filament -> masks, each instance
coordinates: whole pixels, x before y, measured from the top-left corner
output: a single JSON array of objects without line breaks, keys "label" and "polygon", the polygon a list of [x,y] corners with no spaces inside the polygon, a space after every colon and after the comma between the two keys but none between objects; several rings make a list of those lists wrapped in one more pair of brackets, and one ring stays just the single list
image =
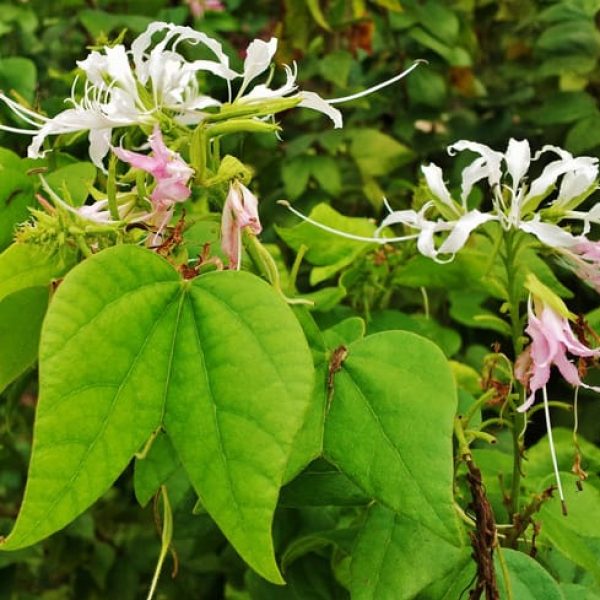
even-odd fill
[{"label": "filament", "polygon": [[565,500],[560,476],[558,466],[552,431],[546,385],[543,388],[543,400],[547,431],[550,450],[555,476],[563,513],[565,516],[567,513],[567,509]]},{"label": "filament", "polygon": [[418,59],[409,68],[397,75],[387,80],[360,92],[347,96],[338,98],[328,99],[325,101],[330,104],[338,104],[348,102],[368,95],[395,83],[410,73],[420,64],[426,62],[424,59]]},{"label": "filament", "polygon": [[294,214],[303,220],[325,231],[351,240],[364,242],[381,244],[398,242],[410,240],[419,238],[419,234],[412,234],[405,236],[385,238],[377,237],[369,237],[352,234],[330,227],[311,218],[301,213],[294,208],[285,200],[281,200],[277,202],[283,206],[284,206]]}]

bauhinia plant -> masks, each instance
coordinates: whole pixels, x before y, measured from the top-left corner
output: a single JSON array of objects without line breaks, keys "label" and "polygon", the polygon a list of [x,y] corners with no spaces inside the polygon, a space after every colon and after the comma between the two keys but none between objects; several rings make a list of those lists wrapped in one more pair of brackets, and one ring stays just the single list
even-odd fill
[{"label": "bauhinia plant", "polygon": [[[1,541],[0,550],[11,551],[33,545],[68,525],[102,496],[133,461],[135,494],[143,506],[154,496],[162,503],[162,545],[149,596],[153,595],[174,534],[170,490],[175,472],[181,474],[198,499],[196,510],[207,512],[255,575],[248,575],[254,597],[266,597],[298,557],[329,545],[352,562],[332,561],[339,588],[357,598],[456,598],[472,586],[471,596],[529,598],[541,588],[548,599],[564,597],[550,574],[518,548],[535,547],[538,511],[553,515],[553,483],[526,482],[523,463],[525,425],[540,390],[555,481],[564,510],[572,502],[564,488],[552,433],[547,386],[553,364],[574,388],[599,389],[584,380],[587,368],[600,354],[560,297],[562,287],[541,257],[548,248],[585,281],[598,290],[600,251],[589,230],[600,222],[598,207],[584,204],[596,188],[599,161],[547,146],[532,159],[528,142],[511,140],[504,154],[474,142],[459,141],[448,152],[469,151],[480,155],[463,171],[459,201],[450,193],[436,164],[423,167],[427,200],[419,206],[389,211],[378,229],[366,219],[346,220],[325,207],[312,217],[301,218],[350,240],[352,257],[374,247],[388,251],[392,243],[403,242],[436,266],[474,251],[484,255],[486,290],[501,303],[499,315],[486,315],[494,330],[513,341],[509,353],[498,350],[486,359],[487,386],[464,396],[465,365],[450,362],[434,342],[396,325],[366,336],[364,322],[355,316],[321,328],[311,314],[312,300],[297,292],[296,279],[303,257],[333,274],[353,262],[346,259],[340,268],[327,254],[332,238],[316,240],[312,227],[280,228],[280,236],[299,253],[289,273],[273,248],[261,242],[260,202],[252,189],[252,168],[220,150],[223,137],[245,133],[278,133],[276,115],[298,106],[321,112],[342,128],[342,115],[334,105],[359,98],[404,77],[418,65],[369,90],[331,100],[298,88],[296,66],[285,66],[285,81],[278,88],[266,74],[276,53],[277,39],[255,40],[247,47],[242,73],[233,69],[218,40],[187,27],[155,22],[127,48],[121,42],[90,53],[80,66],[68,108],[50,118],[2,93],[0,97],[24,126],[0,125],[0,129],[32,136],[27,159],[9,158],[20,185],[17,203],[30,207],[31,218],[17,227],[14,242],[0,256],[0,320],[8,323],[4,336],[25,336],[32,341],[12,352],[4,339],[0,351],[0,384],[5,388],[35,362],[39,362],[39,392],[32,453],[24,499],[13,530]],[[334,529],[295,537],[283,547],[271,534],[278,506],[343,506]],[[496,441],[507,429],[511,434],[512,470],[501,500],[508,515],[504,524],[484,486],[478,444]],[[90,162],[55,168],[59,150],[82,133],[87,134]],[[489,195],[475,207],[472,192],[481,179],[489,182]],[[206,79],[219,81],[227,96],[221,100],[205,93]],[[556,154],[537,177],[527,177],[532,162]],[[564,526],[554,524],[549,541],[565,540]],[[82,190],[79,175],[93,171]],[[350,223],[354,231],[340,231],[338,223]],[[569,557],[568,542],[556,542]],[[405,229],[397,236],[389,228],[399,225]],[[579,463],[578,483],[586,477]],[[48,157],[43,166],[30,160]]]}]

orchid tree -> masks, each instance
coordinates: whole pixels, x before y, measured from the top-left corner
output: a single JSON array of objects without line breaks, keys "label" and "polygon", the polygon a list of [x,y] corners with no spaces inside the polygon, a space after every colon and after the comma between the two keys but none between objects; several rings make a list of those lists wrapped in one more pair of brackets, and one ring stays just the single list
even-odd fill
[{"label": "orchid tree", "polygon": [[[13,385],[33,363],[39,364],[39,391],[28,477],[19,515],[0,545],[5,554],[30,547],[68,526],[100,499],[132,464],[134,494],[143,508],[153,500],[160,533],[155,571],[148,583],[148,599],[160,589],[163,565],[177,549],[175,512],[191,494],[194,515],[207,515],[248,568],[242,590],[228,590],[229,598],[284,598],[299,556],[321,556],[330,547],[335,594],[361,599],[399,598],[454,599],[470,588],[470,598],[529,598],[536,585],[550,598],[564,598],[557,582],[533,559],[539,530],[536,513],[549,514],[549,543],[566,538],[560,524],[553,527],[555,487],[564,510],[579,502],[561,476],[550,417],[549,383],[553,365],[572,387],[599,390],[585,375],[599,355],[586,327],[561,300],[563,289],[546,262],[548,254],[598,292],[600,248],[593,236],[600,214],[592,196],[598,184],[598,160],[546,145],[532,157],[528,141],[511,139],[504,154],[477,142],[459,141],[448,148],[449,155],[469,151],[477,156],[462,172],[459,193],[445,183],[441,167],[425,164],[413,206],[394,208],[389,201],[379,226],[361,217],[348,218],[321,204],[307,217],[287,200],[282,203],[308,223],[271,229],[297,254],[288,262],[277,245],[260,241],[265,226],[252,166],[222,150],[231,136],[262,134],[280,137],[285,110],[304,107],[322,114],[338,129],[344,126],[339,104],[362,98],[407,76],[421,61],[374,87],[336,99],[299,89],[297,64],[284,66],[284,82],[274,84],[277,38],[250,42],[240,71],[217,39],[189,27],[155,21],[127,47],[122,41],[92,50],[78,66],[67,108],[50,117],[7,92],[0,95],[14,122],[0,124],[3,131],[31,137],[26,159],[15,158],[30,217],[15,225],[14,240],[0,256],[0,313],[12,336],[26,335],[34,341],[0,360],[0,386]],[[448,342],[429,318],[372,330],[373,319],[350,316],[327,325],[318,315],[321,306],[337,306],[349,289],[361,290],[361,261],[368,261],[384,307],[410,261],[423,260],[420,268],[450,269],[463,255],[479,251],[480,275],[499,311],[483,317],[511,348],[499,344],[486,356],[483,379],[449,357]],[[528,483],[524,458],[526,424],[541,391],[553,481]],[[481,445],[504,441],[510,435],[511,478],[500,483],[504,520],[480,470]],[[55,168],[63,151],[84,134],[93,174],[81,189],[67,166]],[[303,293],[302,275],[308,262],[310,283],[317,286],[343,271],[338,285]],[[220,2],[188,2],[192,11],[222,10]],[[304,509],[296,532],[281,515]],[[577,484],[585,479],[577,440]],[[420,284],[425,310],[429,312],[428,291]],[[488,182],[485,193],[476,193],[479,182]],[[385,270],[386,286],[376,277]],[[596,497],[593,485],[583,492]]]}]

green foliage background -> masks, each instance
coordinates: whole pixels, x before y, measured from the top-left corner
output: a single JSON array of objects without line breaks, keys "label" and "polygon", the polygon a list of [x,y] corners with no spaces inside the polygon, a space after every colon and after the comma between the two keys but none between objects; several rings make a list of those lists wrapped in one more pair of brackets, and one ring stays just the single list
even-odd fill
[{"label": "green foliage background", "polygon": [[[103,44],[124,31],[129,40],[155,19],[191,25],[221,39],[230,55],[236,55],[254,38],[280,37],[278,63],[298,62],[300,85],[329,97],[344,96],[395,75],[417,59],[428,60],[400,84],[347,106],[344,130],[331,130],[320,115],[301,110],[283,115],[283,141],[270,136],[238,139],[227,149],[255,168],[262,222],[278,224],[264,233],[264,240],[282,243],[279,253],[283,263],[291,258],[290,249],[300,249],[295,221],[275,203],[286,197],[302,210],[331,211],[327,204],[345,215],[381,217],[384,194],[396,209],[420,203],[419,165],[433,159],[455,177],[462,167],[461,160],[448,161],[444,147],[459,139],[473,139],[502,150],[510,137],[530,139],[533,148],[553,143],[576,153],[600,153],[598,0],[521,1],[275,0],[225,0],[226,12],[208,13],[194,21],[187,4],[166,0],[20,2],[0,2],[0,89],[13,91],[52,114],[62,109],[73,81],[75,60],[84,58],[88,47]],[[416,259],[404,264],[403,248],[390,249],[384,263],[369,249],[324,239],[319,247],[319,233],[314,233],[315,248],[300,271],[297,288],[317,301],[319,324],[324,328],[357,314],[367,319],[369,333],[400,327],[433,339],[448,356],[459,357],[464,365],[478,368],[487,346],[503,334],[502,325],[492,320],[478,334],[466,329],[494,293],[488,290],[464,293],[462,278],[466,268],[475,282],[479,257],[471,255],[441,271],[437,265]],[[154,569],[158,545],[151,506],[142,511],[135,502],[129,472],[100,502],[61,533],[30,549],[0,555],[0,598],[142,598]],[[175,538],[179,567],[177,578],[163,577],[160,593],[169,598],[291,598],[250,573],[200,506],[192,516],[195,498],[182,484],[175,516]],[[294,488],[287,489],[274,534],[279,547],[303,533],[310,554],[296,548],[285,576],[297,598],[345,598],[347,593],[339,583],[351,577],[343,551],[353,539],[310,539],[311,532],[331,529],[351,516],[340,507],[299,511]],[[4,392],[0,408],[0,524],[7,532],[17,514],[26,475],[36,392],[29,372]],[[369,512],[369,525],[361,539],[365,553],[378,542],[377,527],[391,517],[382,508]],[[600,441],[596,423],[600,413],[591,403],[584,406],[583,434],[594,443]],[[583,314],[594,310],[598,301],[590,291],[573,298],[573,308]],[[1,133],[0,144],[23,155],[28,139]],[[430,308],[437,322],[409,313],[422,312],[421,285],[430,288]],[[576,598],[591,576],[577,571],[569,580],[571,598]],[[15,190],[0,174],[0,196],[7,196]],[[68,151],[86,158],[84,139]],[[5,247],[11,233],[0,226],[0,243]],[[571,568],[548,560],[554,574]],[[346,230],[369,224],[340,221]],[[491,488],[490,494],[501,507],[501,491]],[[12,122],[7,110],[0,107],[2,121]],[[401,536],[407,523],[396,523],[395,530]],[[333,561],[338,581],[328,574]],[[476,459],[486,461],[485,449]]]}]

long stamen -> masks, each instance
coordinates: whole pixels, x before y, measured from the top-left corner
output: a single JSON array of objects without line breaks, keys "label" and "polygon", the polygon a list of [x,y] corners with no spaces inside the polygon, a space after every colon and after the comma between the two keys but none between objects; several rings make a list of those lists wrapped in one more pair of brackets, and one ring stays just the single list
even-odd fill
[{"label": "long stamen", "polygon": [[0,92],[0,100],[7,104],[9,108],[25,121],[37,127],[41,127],[41,124],[32,121],[29,119],[36,119],[43,123],[48,121],[49,119],[27,108]]},{"label": "long stamen", "polygon": [[405,236],[387,238],[375,237],[369,237],[356,235],[341,231],[321,223],[301,213],[294,208],[286,200],[279,200],[278,204],[284,206],[294,214],[303,220],[325,231],[345,238],[357,241],[381,244],[392,243],[416,239],[420,236],[417,234],[413,234]]},{"label": "long stamen", "polygon": [[32,135],[36,135],[39,133],[38,129],[34,130],[22,129],[8,126],[1,124],[0,125],[0,130],[8,132],[21,134]]},{"label": "long stamen", "polygon": [[546,423],[549,445],[554,471],[562,509],[563,515],[567,516],[567,508],[562,487],[558,466],[552,431],[546,385],[543,388],[543,400]]},{"label": "long stamen", "polygon": [[419,64],[428,62],[423,59],[417,59],[409,68],[397,75],[387,80],[360,92],[347,96],[339,98],[327,99],[325,100],[330,104],[338,104],[351,101],[368,95],[395,83],[413,71]]}]

